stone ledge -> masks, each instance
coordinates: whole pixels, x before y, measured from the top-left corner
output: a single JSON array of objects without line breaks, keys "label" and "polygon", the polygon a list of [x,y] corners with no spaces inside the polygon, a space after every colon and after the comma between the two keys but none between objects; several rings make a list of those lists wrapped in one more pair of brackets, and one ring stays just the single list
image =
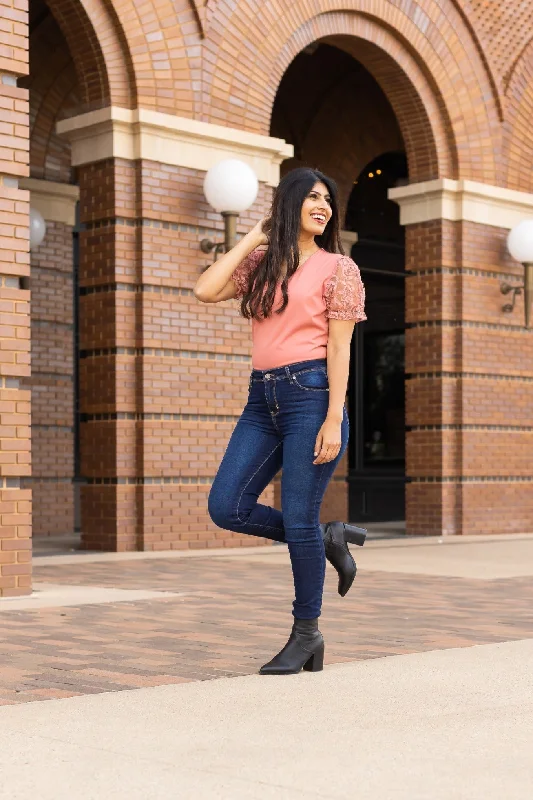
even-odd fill
[{"label": "stone ledge", "polygon": [[510,229],[525,218],[533,218],[533,194],[468,180],[454,180],[443,178],[389,189],[388,198],[398,203],[400,207],[400,224],[405,225],[415,224],[440,219],[455,221],[465,221],[497,227]]},{"label": "stone ledge", "polygon": [[72,144],[72,166],[78,166],[110,158],[139,159],[205,171],[224,158],[238,158],[249,164],[255,172],[259,181],[275,187],[279,181],[279,167],[282,161],[293,156],[294,148],[284,140],[214,124],[140,108],[132,110],[113,106],[60,121],[57,125],[57,133],[66,137]]},{"label": "stone ledge", "polygon": [[21,189],[30,190],[30,206],[40,212],[46,221],[63,223],[70,226],[75,226],[75,221],[76,204],[79,199],[79,187],[75,185],[30,178],[22,178],[19,183]]}]

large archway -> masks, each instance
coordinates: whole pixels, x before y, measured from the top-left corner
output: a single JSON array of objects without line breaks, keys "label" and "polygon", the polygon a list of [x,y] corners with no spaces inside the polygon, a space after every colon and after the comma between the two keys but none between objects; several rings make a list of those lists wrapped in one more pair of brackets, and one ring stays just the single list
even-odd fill
[{"label": "large archway", "polygon": [[[388,188],[408,181],[406,148],[399,122],[387,97],[370,71],[350,54],[343,38],[341,50],[332,40],[316,42],[297,55],[283,77],[273,107],[270,133],[293,144],[296,155],[282,166],[285,171],[300,165],[315,166],[333,177],[339,186],[344,224],[343,241],[346,249],[358,263],[366,288],[369,321],[357,326],[352,342],[351,372],[348,389],[348,404],[352,434],[346,463],[339,466],[338,480],[330,485],[328,502],[336,508],[346,505],[349,518],[354,521],[402,521],[405,517],[405,405],[404,401],[405,283],[405,235],[399,221],[399,207],[387,198]],[[342,498],[344,475],[348,484],[346,497]]]}]

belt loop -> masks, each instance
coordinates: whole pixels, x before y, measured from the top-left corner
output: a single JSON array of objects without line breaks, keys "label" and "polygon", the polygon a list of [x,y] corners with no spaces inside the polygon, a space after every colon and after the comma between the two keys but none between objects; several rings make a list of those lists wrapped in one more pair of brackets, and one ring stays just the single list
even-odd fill
[{"label": "belt loop", "polygon": [[293,381],[292,375],[290,371],[288,364],[286,367],[285,365],[285,371],[290,383],[294,382]]}]

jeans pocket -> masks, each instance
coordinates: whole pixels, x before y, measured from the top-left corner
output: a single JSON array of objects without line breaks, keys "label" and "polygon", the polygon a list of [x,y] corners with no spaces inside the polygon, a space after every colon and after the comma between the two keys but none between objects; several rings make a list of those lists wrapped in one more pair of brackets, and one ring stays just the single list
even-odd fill
[{"label": "jeans pocket", "polygon": [[306,391],[314,391],[325,392],[329,391],[329,383],[327,373],[324,369],[320,368],[304,370],[292,374],[292,378],[295,385],[299,388]]}]

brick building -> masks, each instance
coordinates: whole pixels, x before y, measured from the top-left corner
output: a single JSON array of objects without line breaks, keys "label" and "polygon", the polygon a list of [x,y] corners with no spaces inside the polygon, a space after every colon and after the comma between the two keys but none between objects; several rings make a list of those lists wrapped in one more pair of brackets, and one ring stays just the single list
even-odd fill
[{"label": "brick building", "polygon": [[[519,287],[524,269],[505,252],[507,231],[533,212],[533,0],[517,4],[460,0],[185,0],[133,3],[128,0],[29,0],[2,0],[0,34],[1,154],[0,313],[0,595],[26,594],[31,588],[31,536],[81,534],[83,548],[121,550],[253,545],[259,542],[216,529],[205,511],[208,488],[246,398],[250,359],[249,323],[239,317],[237,300],[215,306],[200,305],[191,292],[199,274],[211,260],[198,247],[202,237],[221,238],[223,220],[207,204],[201,191],[204,171],[223,157],[234,156],[251,163],[261,183],[258,201],[237,223],[243,233],[263,214],[281,172],[301,163],[317,166],[339,181],[344,213],[344,241],[360,265],[367,289],[369,321],[356,329],[348,398],[352,433],[349,451],[328,489],[321,518],[406,519],[407,532],[460,534],[533,531],[533,481],[528,457],[533,441],[533,332],[525,328],[523,294],[516,295],[513,312],[503,312],[502,282]],[[30,256],[28,246],[29,203],[46,219],[46,239]],[[266,501],[277,503],[277,480],[263,493]]]}]

